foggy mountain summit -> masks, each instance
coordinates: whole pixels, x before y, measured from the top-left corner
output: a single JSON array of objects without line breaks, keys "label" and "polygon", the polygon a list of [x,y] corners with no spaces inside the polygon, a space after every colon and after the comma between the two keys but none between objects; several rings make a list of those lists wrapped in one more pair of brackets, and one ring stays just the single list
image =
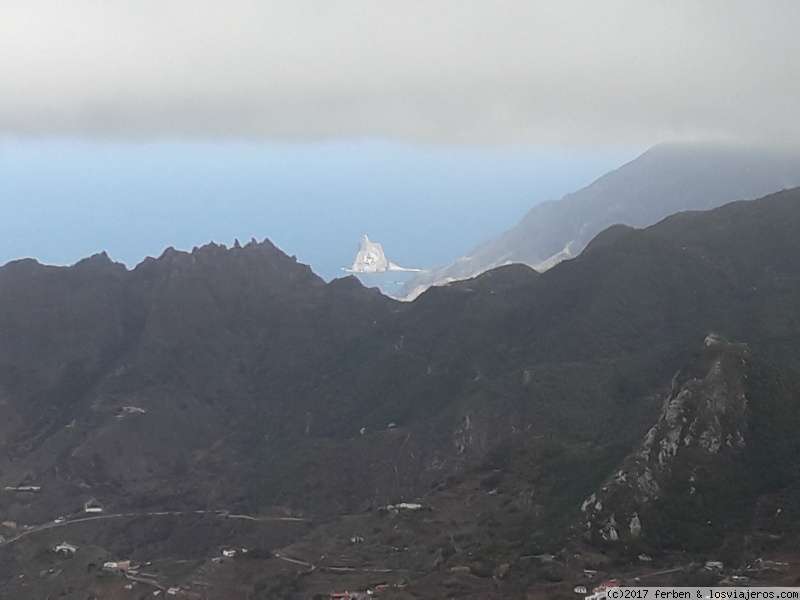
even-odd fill
[{"label": "foggy mountain summit", "polygon": [[644,228],[672,214],[688,210],[707,210],[735,200],[755,198],[800,184],[800,156],[793,152],[747,146],[692,143],[655,145],[632,161],[604,175],[588,186],[556,200],[538,203],[512,228],[490,239],[450,264],[415,276],[407,282],[402,298],[412,300],[429,287],[471,278],[496,267],[520,262],[542,273],[560,262],[577,256],[598,233],[615,223]]},{"label": "foggy mountain summit", "polygon": [[419,269],[406,268],[389,261],[386,257],[381,243],[371,241],[366,234],[361,237],[358,251],[352,265],[349,269],[343,269],[348,272],[366,274],[373,273],[396,272],[410,272],[419,271]]}]

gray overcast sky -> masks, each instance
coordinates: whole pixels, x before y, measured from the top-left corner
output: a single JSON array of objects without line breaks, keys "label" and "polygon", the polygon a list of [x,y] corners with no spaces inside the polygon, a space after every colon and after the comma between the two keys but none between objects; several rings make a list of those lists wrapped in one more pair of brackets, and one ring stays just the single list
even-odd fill
[{"label": "gray overcast sky", "polygon": [[800,139],[800,42],[800,3],[795,0],[758,2],[727,0],[614,1],[340,0],[242,1],[96,0],[6,0],[0,3],[0,133],[92,136],[310,138],[366,135],[439,143],[609,144],[652,143],[671,138],[713,137],[795,142]]}]

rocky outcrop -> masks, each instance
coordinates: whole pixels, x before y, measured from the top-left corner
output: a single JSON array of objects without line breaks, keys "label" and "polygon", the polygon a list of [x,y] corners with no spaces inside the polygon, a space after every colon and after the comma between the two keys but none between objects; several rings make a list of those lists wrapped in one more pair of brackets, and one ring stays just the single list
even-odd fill
[{"label": "rocky outcrop", "polygon": [[[646,433],[640,447],[625,460],[619,470],[581,505],[584,533],[589,539],[614,542],[648,535],[649,519],[663,508],[660,504],[682,502],[688,506],[713,504],[715,490],[706,485],[706,479],[716,473],[726,472],[728,477],[736,475],[729,470],[746,449],[748,436],[748,402],[744,391],[749,352],[745,345],[728,343],[711,333],[706,339],[702,353],[687,367],[675,375],[664,401],[657,423]],[[707,514],[700,510],[695,515],[685,514],[687,521],[696,516],[704,522],[692,526],[708,526]]]},{"label": "rocky outcrop", "polygon": [[367,235],[364,235],[360,241],[359,249],[350,270],[357,273],[374,273],[389,271],[390,264],[384,253],[382,246],[380,243],[370,241]]},{"label": "rocky outcrop", "polygon": [[371,241],[366,234],[360,239],[359,249],[352,265],[347,271],[354,273],[368,274],[373,273],[380,273],[392,271],[414,271],[417,269],[408,269],[391,262],[386,257],[381,243]]}]

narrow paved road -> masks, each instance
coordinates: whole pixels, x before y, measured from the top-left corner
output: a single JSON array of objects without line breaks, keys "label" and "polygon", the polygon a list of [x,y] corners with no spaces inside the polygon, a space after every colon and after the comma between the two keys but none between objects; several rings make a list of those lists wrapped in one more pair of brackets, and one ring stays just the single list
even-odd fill
[{"label": "narrow paved road", "polygon": [[238,514],[231,514],[225,511],[213,510],[196,510],[194,511],[168,511],[103,514],[68,519],[59,523],[52,521],[27,529],[12,537],[0,543],[0,547],[7,546],[20,539],[34,533],[49,529],[68,526],[73,524],[91,521],[108,519],[129,518],[145,516],[179,516],[191,514],[210,514],[221,518],[234,519],[244,519],[259,522],[281,521],[288,522],[302,522],[309,521],[309,519],[296,517],[254,517],[250,515]]}]

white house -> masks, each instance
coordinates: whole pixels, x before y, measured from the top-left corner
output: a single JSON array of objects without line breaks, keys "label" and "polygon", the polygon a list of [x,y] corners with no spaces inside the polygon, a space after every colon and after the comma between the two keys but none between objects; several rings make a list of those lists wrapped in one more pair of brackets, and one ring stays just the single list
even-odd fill
[{"label": "white house", "polygon": [[62,553],[66,555],[76,553],[77,547],[73,545],[66,542],[63,542],[54,547],[54,551],[57,553]]}]

